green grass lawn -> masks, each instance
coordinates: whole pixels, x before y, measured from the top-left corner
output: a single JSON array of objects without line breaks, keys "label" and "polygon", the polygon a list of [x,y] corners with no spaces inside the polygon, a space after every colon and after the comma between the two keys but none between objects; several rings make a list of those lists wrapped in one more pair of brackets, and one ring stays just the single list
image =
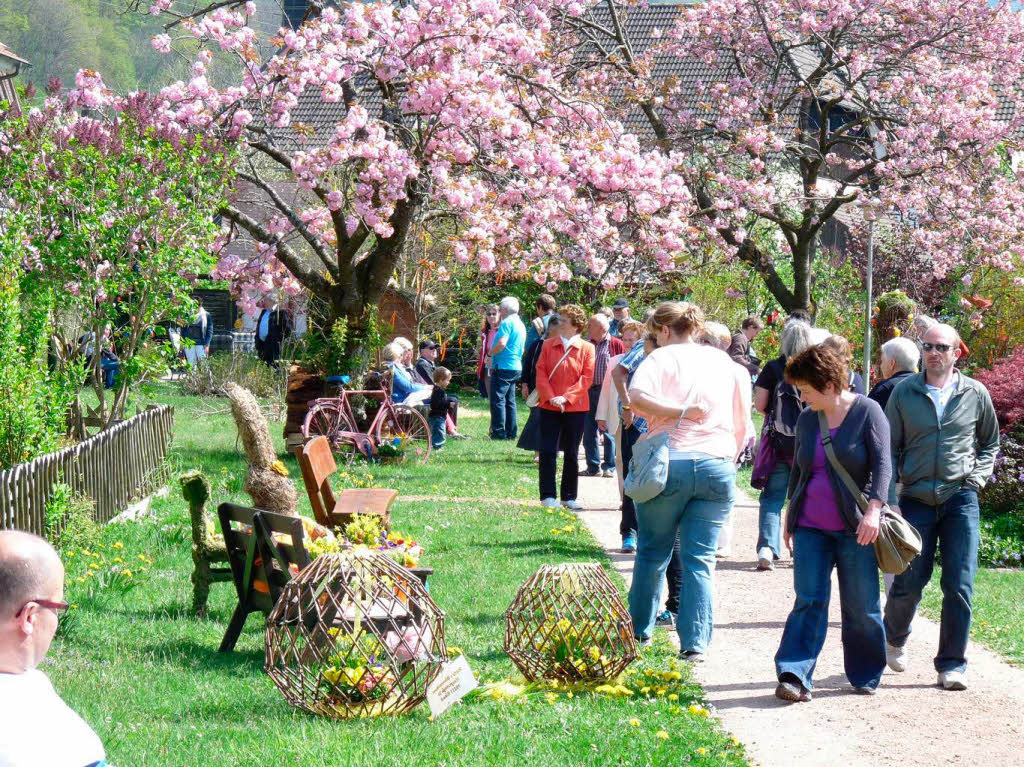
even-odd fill
[{"label": "green grass lawn", "polygon": [[[109,526],[103,532],[105,552],[149,568],[135,573],[136,585],[124,594],[112,587],[88,599],[71,590],[75,602],[69,634],[57,640],[45,666],[62,696],[95,727],[116,767],[190,765],[319,764],[344,765],[603,765],[746,764],[742,749],[700,707],[701,691],[672,657],[666,641],[656,642],[624,680],[637,694],[628,697],[536,692],[519,701],[468,700],[431,722],[426,704],[403,717],[351,722],[326,721],[291,709],[263,672],[263,638],[259,616],[251,616],[235,652],[224,656],[216,651],[236,599],[230,583],[212,586],[209,617],[202,621],[190,616],[192,569],[187,511],[173,484],[170,496],[155,502],[153,516],[137,523]],[[447,640],[464,650],[474,671],[484,682],[518,678],[502,648],[504,614],[520,583],[541,564],[587,560],[607,563],[601,548],[570,515],[516,503],[536,499],[536,470],[529,454],[486,439],[487,420],[480,405],[466,403],[460,426],[474,438],[451,444],[425,464],[349,469],[341,485],[366,483],[398,489],[403,496],[435,496],[445,499],[396,503],[393,524],[427,546],[423,563],[435,567],[430,594],[447,613]],[[248,501],[240,490],[245,467],[229,413],[226,400],[178,397],[165,385],[151,390],[150,398],[176,407],[175,437],[171,458],[174,472],[200,467],[212,479],[214,501]],[[679,668],[683,679],[665,684],[638,681]],[[281,424],[272,424],[272,434],[282,452]],[[301,488],[293,457],[284,460]],[[303,491],[300,511],[310,513]]]}]

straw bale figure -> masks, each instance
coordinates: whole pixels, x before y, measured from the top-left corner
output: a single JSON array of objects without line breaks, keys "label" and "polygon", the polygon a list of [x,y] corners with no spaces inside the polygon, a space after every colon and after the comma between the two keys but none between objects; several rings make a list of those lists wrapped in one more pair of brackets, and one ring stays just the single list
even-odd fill
[{"label": "straw bale figure", "polygon": [[249,466],[244,485],[245,491],[250,495],[254,507],[290,515],[296,515],[298,495],[293,484],[287,477],[287,471],[278,459],[273,447],[267,423],[257,401],[250,391],[232,382],[223,387],[231,403],[233,417],[242,440]]}]

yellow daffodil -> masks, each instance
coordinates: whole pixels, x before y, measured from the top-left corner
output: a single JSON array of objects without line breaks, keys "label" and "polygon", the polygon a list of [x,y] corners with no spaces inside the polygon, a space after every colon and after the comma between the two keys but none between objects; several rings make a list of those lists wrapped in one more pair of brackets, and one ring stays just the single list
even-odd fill
[{"label": "yellow daffodil", "polygon": [[630,720],[629,718],[629,724],[634,727],[639,727],[641,723],[639,719],[635,718],[631,718]]},{"label": "yellow daffodil", "polygon": [[707,753],[707,749],[704,747],[699,747],[695,752],[699,755],[704,755]]},{"label": "yellow daffodil", "polygon": [[289,472],[282,460],[276,460],[269,466],[270,470],[278,474],[283,477],[289,477]]},{"label": "yellow daffodil", "polygon": [[547,692],[544,697],[546,701],[550,704],[554,704],[558,699],[558,695],[552,692]]},{"label": "yellow daffodil", "polygon": [[123,549],[123,543],[120,541],[118,541],[113,544],[113,548],[117,550]]},{"label": "yellow daffodil", "polygon": [[663,740],[668,740],[670,736],[668,732],[664,730],[659,730],[655,735],[658,739]]}]

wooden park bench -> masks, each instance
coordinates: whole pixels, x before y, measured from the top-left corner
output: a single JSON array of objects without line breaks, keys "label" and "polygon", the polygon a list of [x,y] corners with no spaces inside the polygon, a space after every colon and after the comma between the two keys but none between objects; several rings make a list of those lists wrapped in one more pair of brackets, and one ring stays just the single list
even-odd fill
[{"label": "wooden park bench", "polygon": [[390,508],[397,496],[397,491],[388,489],[345,489],[336,495],[330,484],[330,477],[338,471],[328,440],[322,436],[317,436],[302,446],[296,454],[312,509],[317,522],[329,528],[341,528],[352,522],[355,514],[369,514],[381,517],[384,528],[390,531]]},{"label": "wooden park bench", "polygon": [[218,506],[218,514],[239,602],[232,616],[219,649],[222,652],[230,652],[235,646],[249,614],[258,611],[268,615],[285,586],[297,572],[310,563],[311,559],[305,548],[303,527],[301,518],[225,503]]}]

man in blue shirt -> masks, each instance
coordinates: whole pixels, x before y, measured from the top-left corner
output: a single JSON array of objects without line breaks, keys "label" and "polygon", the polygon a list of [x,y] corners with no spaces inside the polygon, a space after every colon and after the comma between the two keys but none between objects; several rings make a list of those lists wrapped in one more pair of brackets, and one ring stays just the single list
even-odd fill
[{"label": "man in blue shirt", "polygon": [[491,414],[490,435],[492,439],[517,439],[518,433],[516,395],[515,386],[521,374],[526,335],[526,329],[518,314],[519,302],[517,298],[510,296],[502,299],[499,305],[501,322],[495,334],[491,352],[492,375],[491,380],[490,403]]}]

